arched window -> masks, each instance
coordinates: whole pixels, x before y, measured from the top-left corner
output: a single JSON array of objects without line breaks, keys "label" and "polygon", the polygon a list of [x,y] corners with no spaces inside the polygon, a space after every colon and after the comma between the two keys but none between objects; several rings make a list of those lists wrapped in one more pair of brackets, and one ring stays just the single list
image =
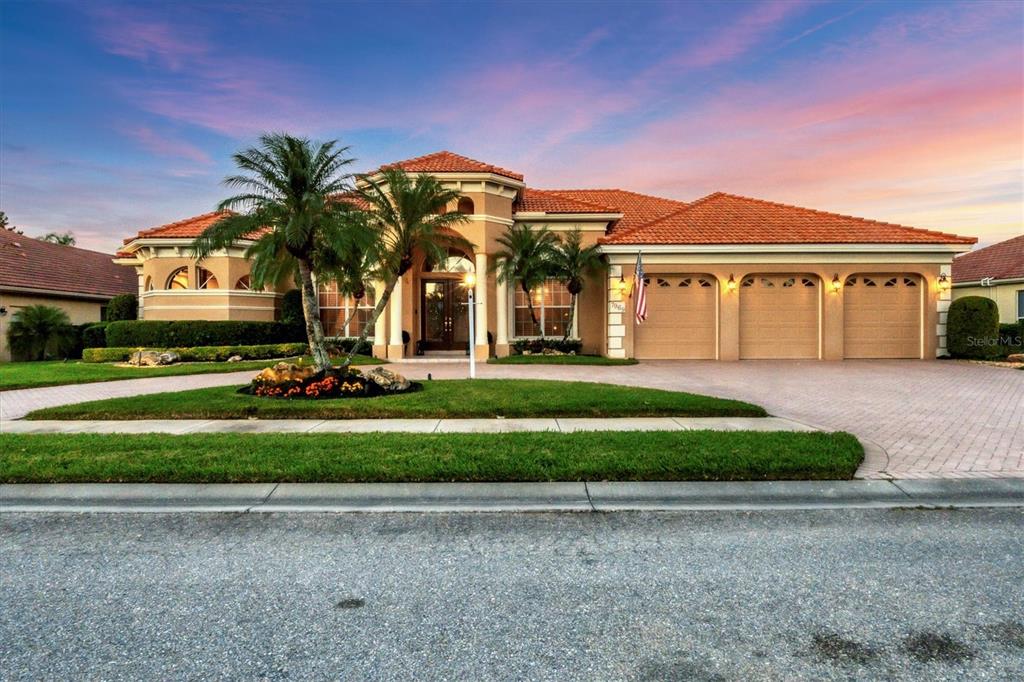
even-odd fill
[{"label": "arched window", "polygon": [[151,276],[146,276],[145,280],[144,289],[146,291],[150,291],[154,289],[153,281]]},{"label": "arched window", "polygon": [[473,200],[465,196],[458,199],[457,212],[466,215],[471,215],[475,213],[475,208]]},{"label": "arched window", "polygon": [[239,290],[244,290],[246,291],[251,290],[251,281],[249,275],[245,275],[238,279],[235,285],[234,289]]},{"label": "arched window", "polygon": [[188,267],[181,267],[171,273],[171,274],[167,280],[165,288],[171,290],[189,289]]},{"label": "arched window", "polygon": [[198,289],[219,289],[217,278],[210,271],[204,268],[198,267],[197,271]]}]

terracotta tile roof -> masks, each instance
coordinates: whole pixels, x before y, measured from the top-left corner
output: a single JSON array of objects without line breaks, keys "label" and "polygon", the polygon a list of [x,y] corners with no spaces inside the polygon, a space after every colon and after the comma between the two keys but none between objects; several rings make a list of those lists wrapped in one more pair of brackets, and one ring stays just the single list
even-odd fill
[{"label": "terracotta tile roof", "polygon": [[112,255],[74,247],[50,243],[0,228],[0,288],[32,289],[63,292],[72,298],[78,295],[103,296],[111,297],[123,293],[136,293],[138,289],[137,277],[133,268],[115,264]]},{"label": "terracotta tile roof", "polygon": [[228,213],[216,211],[192,217],[160,226],[139,231],[136,236],[123,240],[126,244],[136,239],[145,238],[192,238],[197,237],[206,229]]},{"label": "terracotta tile roof", "polygon": [[580,199],[553,191],[524,188],[517,199],[513,208],[513,212],[522,212],[567,213],[573,214],[578,213],[619,213],[619,211],[611,206]]},{"label": "terracotta tile roof", "polygon": [[523,181],[523,175],[497,166],[485,163],[447,151],[441,151],[435,153],[383,165],[378,170],[393,168],[400,168],[411,173],[440,173],[471,172],[490,173],[519,181]]},{"label": "terracotta tile roof", "polygon": [[987,277],[995,279],[1009,279],[1024,278],[1024,234],[978,250],[961,255],[954,259],[952,266],[952,282],[975,282]]},{"label": "terracotta tile roof", "polygon": [[606,244],[688,244],[849,243],[926,243],[973,244],[977,239],[820,211],[733,195],[718,192],[707,196],[663,218],[629,229],[620,229],[600,241]]},{"label": "terracotta tile roof", "polygon": [[625,230],[660,219],[687,206],[685,202],[618,189],[569,189],[567,190],[545,190],[557,195],[611,207],[623,214],[622,218],[612,225],[610,232]]}]

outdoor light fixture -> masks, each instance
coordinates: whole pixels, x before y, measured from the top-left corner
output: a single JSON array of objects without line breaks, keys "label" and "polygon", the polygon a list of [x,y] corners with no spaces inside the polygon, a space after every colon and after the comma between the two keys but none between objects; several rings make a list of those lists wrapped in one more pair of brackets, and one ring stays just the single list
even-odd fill
[{"label": "outdoor light fixture", "polygon": [[938,289],[942,292],[949,290],[950,286],[950,282],[948,276],[944,273],[939,276],[937,283],[938,285]]},{"label": "outdoor light fixture", "polygon": [[3,317],[7,315],[7,308],[4,306],[0,306],[0,317]]},{"label": "outdoor light fixture", "polygon": [[837,273],[833,277],[831,284],[832,289],[834,293],[838,293],[842,286],[842,284]]},{"label": "outdoor light fixture", "polygon": [[474,287],[476,282],[476,278],[474,273],[469,272],[464,275],[463,282],[464,286],[469,287]]},{"label": "outdoor light fixture", "polygon": [[733,275],[734,274],[730,274],[730,276],[727,282],[727,290],[730,292],[735,292],[736,288],[737,288],[737,284]]},{"label": "outdoor light fixture", "polygon": [[629,288],[629,285],[622,275],[620,275],[620,279],[617,283],[617,289],[620,295],[624,297],[626,296]]},{"label": "outdoor light fixture", "polygon": [[468,323],[469,363],[469,371],[470,379],[474,379],[476,375],[475,363],[475,347],[476,343],[475,334],[475,289],[476,279],[475,274],[471,272],[467,272],[463,278],[463,285],[467,288],[468,302]]}]

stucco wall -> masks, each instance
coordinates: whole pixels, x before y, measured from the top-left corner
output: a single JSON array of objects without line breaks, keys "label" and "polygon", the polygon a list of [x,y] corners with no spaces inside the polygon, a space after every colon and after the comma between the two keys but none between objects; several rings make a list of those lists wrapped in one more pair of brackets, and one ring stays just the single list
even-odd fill
[{"label": "stucco wall", "polygon": [[106,302],[54,298],[35,295],[6,293],[0,292],[0,306],[7,308],[7,314],[0,318],[0,362],[11,361],[11,356],[7,336],[10,323],[15,313],[22,308],[34,305],[45,305],[62,309],[67,313],[72,324],[84,324],[90,322],[99,322],[101,318],[101,308]]},{"label": "stucco wall", "polygon": [[1001,284],[989,287],[976,286],[964,287],[954,287],[952,291],[954,300],[967,296],[981,296],[995,301],[999,310],[1000,322],[1006,324],[1016,322],[1018,318],[1017,303],[1017,292],[1024,290],[1024,281],[1012,284]]}]

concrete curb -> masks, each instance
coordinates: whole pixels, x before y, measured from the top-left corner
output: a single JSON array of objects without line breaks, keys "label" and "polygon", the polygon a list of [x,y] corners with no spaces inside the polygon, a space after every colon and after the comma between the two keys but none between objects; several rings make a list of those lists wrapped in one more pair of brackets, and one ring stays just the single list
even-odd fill
[{"label": "concrete curb", "polygon": [[570,512],[883,508],[1024,507],[1024,479],[989,479],[981,480],[710,482],[591,482],[496,483],[297,484],[0,484],[0,513],[29,512],[533,512],[546,511]]}]

